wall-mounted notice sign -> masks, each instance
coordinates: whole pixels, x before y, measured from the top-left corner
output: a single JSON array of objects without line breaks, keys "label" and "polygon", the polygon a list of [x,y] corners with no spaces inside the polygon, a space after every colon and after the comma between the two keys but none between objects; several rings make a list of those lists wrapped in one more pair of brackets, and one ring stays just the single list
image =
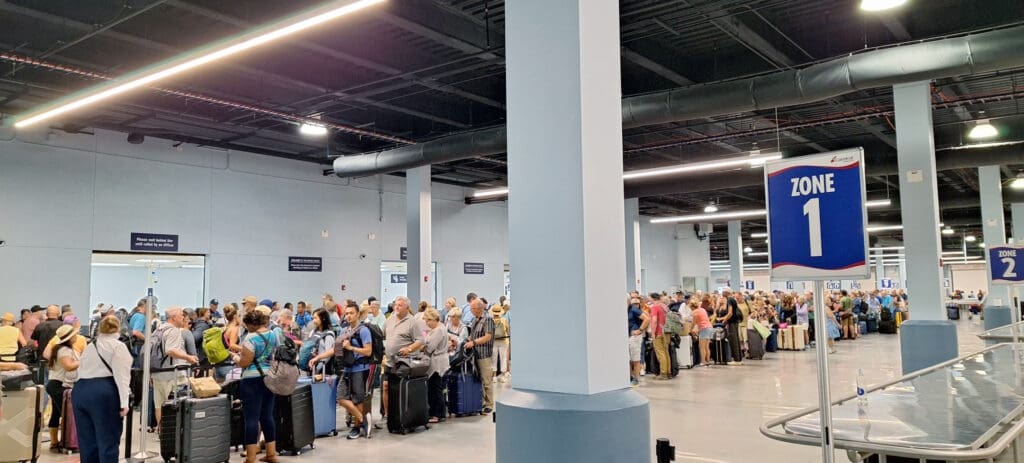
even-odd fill
[{"label": "wall-mounted notice sign", "polygon": [[179,248],[179,235],[140,233],[131,233],[131,237],[130,250],[135,251],[177,252]]},{"label": "wall-mounted notice sign", "polygon": [[464,274],[471,274],[482,275],[485,273],[484,269],[485,269],[484,263],[464,262]]},{"label": "wall-mounted notice sign", "polygon": [[401,247],[400,250],[400,260],[407,260],[408,254],[408,248],[406,247]]},{"label": "wall-mounted notice sign", "polygon": [[390,280],[392,284],[403,284],[407,283],[407,274],[391,274],[390,276]]},{"label": "wall-mounted notice sign", "polygon": [[290,256],[288,263],[288,270],[295,272],[322,272],[322,258],[318,257],[302,257]]}]

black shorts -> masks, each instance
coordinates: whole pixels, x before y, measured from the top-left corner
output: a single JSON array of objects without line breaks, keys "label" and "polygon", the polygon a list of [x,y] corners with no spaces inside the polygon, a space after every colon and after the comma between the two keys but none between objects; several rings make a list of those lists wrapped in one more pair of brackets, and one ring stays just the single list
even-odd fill
[{"label": "black shorts", "polygon": [[348,400],[355,404],[361,404],[366,400],[368,387],[369,375],[369,371],[358,371],[360,372],[342,373],[338,382],[338,400]]}]

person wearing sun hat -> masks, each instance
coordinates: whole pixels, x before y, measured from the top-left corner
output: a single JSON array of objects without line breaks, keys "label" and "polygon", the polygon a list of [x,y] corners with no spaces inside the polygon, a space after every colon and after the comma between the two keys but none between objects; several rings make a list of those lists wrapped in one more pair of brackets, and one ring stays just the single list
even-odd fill
[{"label": "person wearing sun hat", "polygon": [[[67,315],[63,321],[63,326],[71,327],[75,333],[80,333],[81,324],[79,319],[73,315]],[[83,353],[87,345],[87,339],[83,336],[77,336],[72,343],[72,347],[79,356]],[[48,360],[52,354],[58,343],[58,339],[55,335],[44,349],[42,354],[44,359]]]},{"label": "person wearing sun hat", "polygon": [[51,414],[48,425],[51,441],[50,450],[56,452],[60,452],[59,430],[63,408],[63,397],[65,388],[71,388],[78,379],[78,373],[80,354],[73,347],[76,338],[81,338],[73,326],[65,324],[59,327],[52,338],[54,351],[48,360],[49,379],[46,385],[46,391],[52,402]]}]

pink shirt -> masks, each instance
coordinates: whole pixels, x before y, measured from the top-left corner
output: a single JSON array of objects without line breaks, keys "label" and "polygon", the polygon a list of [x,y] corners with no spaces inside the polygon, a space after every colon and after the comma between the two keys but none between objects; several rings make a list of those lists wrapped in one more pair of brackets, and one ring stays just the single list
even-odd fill
[{"label": "pink shirt", "polygon": [[663,335],[663,330],[666,320],[665,306],[659,302],[652,305],[651,308],[651,328],[653,336],[657,337]]},{"label": "pink shirt", "polygon": [[702,308],[699,308],[692,311],[692,315],[694,323],[699,331],[701,330],[712,327],[709,317],[706,310]]}]

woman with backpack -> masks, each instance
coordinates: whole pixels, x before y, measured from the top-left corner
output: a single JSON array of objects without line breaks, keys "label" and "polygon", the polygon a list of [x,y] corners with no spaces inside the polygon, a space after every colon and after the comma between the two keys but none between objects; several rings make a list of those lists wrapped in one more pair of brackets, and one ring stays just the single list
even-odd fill
[{"label": "woman with backpack", "polygon": [[334,375],[334,369],[332,360],[335,354],[335,343],[336,337],[331,325],[331,320],[330,313],[324,309],[320,309],[313,313],[313,319],[314,329],[307,341],[312,344],[312,356],[306,365],[302,365],[302,367],[308,367],[311,372],[317,372],[316,365],[321,362],[327,362],[324,370],[326,375]]},{"label": "woman with backpack", "polygon": [[261,429],[266,443],[266,455],[263,461],[274,463],[278,462],[276,448],[276,426],[274,418],[275,395],[265,384],[261,372],[270,370],[272,353],[278,345],[278,337],[268,330],[269,316],[258,310],[247,312],[243,318],[247,333],[240,346],[240,357],[237,363],[242,370],[242,377],[238,387],[239,398],[242,402],[244,433],[243,441],[247,463],[256,463],[259,450],[259,436]]}]

